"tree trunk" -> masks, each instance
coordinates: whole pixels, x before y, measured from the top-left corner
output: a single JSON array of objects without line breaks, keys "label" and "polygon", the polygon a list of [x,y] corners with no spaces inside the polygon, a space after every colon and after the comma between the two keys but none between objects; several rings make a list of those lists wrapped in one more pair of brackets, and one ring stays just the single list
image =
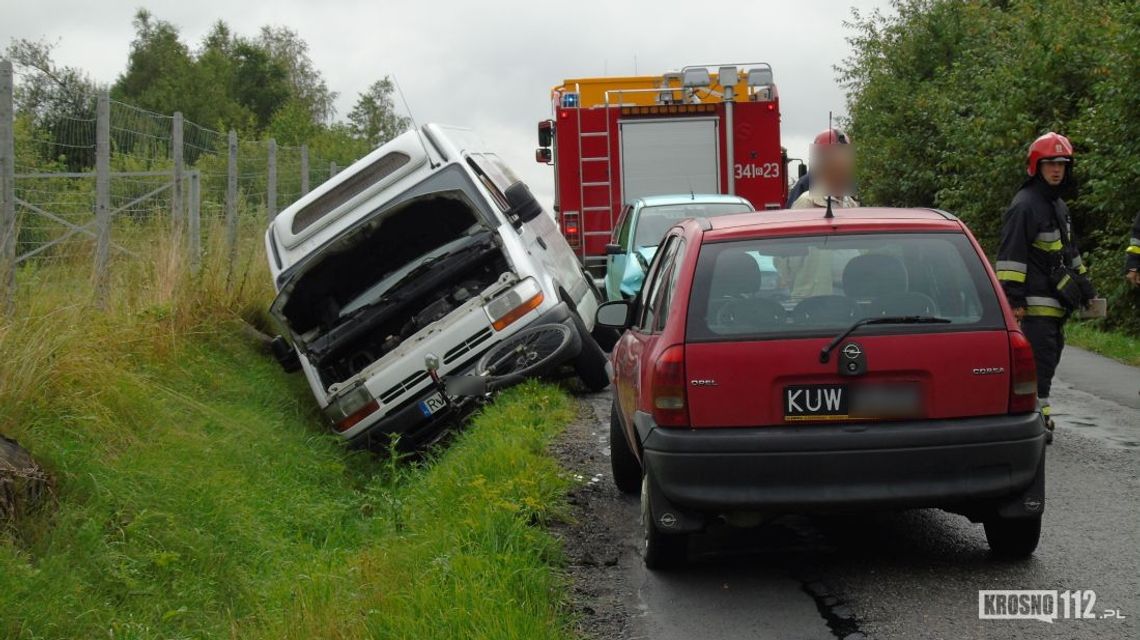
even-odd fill
[{"label": "tree trunk", "polygon": [[27,452],[13,440],[0,435],[0,530],[12,525],[23,515],[34,511],[40,507],[49,493],[49,479],[46,473]]}]

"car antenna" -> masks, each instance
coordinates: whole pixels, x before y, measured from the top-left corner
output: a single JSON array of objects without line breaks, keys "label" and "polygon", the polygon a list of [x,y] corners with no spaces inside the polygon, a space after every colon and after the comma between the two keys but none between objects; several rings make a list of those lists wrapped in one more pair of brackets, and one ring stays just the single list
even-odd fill
[{"label": "car antenna", "polygon": [[398,92],[408,114],[409,119],[428,160],[429,165],[432,170],[436,169],[439,165],[435,163],[423,138],[423,135],[417,123],[395,74],[392,75],[393,82]]},{"label": "car antenna", "polygon": [[[832,219],[834,216],[832,205],[833,199],[830,193],[825,195],[826,201],[825,219]],[[829,110],[828,137],[829,143],[832,133],[832,111]]]}]

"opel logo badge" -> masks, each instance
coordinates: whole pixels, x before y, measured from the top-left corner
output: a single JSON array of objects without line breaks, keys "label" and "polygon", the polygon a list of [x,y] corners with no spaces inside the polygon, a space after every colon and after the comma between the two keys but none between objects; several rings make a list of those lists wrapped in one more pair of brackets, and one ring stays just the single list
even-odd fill
[{"label": "opel logo badge", "polygon": [[849,359],[854,360],[861,356],[863,352],[859,345],[852,343],[848,343],[843,348],[843,354]]}]

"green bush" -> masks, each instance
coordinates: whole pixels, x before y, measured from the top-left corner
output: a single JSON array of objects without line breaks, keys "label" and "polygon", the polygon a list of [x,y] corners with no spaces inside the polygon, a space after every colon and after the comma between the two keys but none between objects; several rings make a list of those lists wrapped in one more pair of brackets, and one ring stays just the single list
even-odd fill
[{"label": "green bush", "polygon": [[1140,3],[1106,0],[1010,0],[1006,1],[896,0],[891,15],[855,13],[849,23],[853,53],[837,69],[848,91],[849,128],[859,147],[859,186],[864,203],[892,206],[936,206],[960,215],[990,252],[996,249],[1002,214],[1025,176],[1024,158],[1029,142],[1050,129],[1068,135],[1076,148],[1076,190],[1067,197],[1084,250],[1101,293],[1109,297],[1110,315],[1105,326],[1140,334],[1140,296],[1122,287],[1121,270],[1129,226],[1140,204],[1140,102],[1134,96],[1140,77]]}]

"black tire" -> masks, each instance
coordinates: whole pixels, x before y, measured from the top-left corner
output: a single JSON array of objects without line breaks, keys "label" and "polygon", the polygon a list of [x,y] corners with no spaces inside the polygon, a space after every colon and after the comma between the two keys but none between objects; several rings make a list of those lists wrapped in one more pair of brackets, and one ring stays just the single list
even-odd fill
[{"label": "black tire", "polygon": [[607,359],[606,355],[587,330],[584,322],[575,311],[572,317],[581,341],[580,351],[573,361],[575,371],[585,387],[592,392],[598,392],[607,388],[611,384],[606,368]]},{"label": "black tire", "polygon": [[652,570],[667,570],[676,568],[684,564],[687,558],[688,534],[669,534],[661,532],[653,521],[649,505],[650,485],[651,481],[647,472],[642,478],[641,497],[641,522],[644,536],[643,557],[646,568]]},{"label": "black tire", "polygon": [[611,406],[610,431],[610,451],[611,467],[615,484],[620,492],[630,495],[636,495],[640,492],[642,483],[642,472],[640,463],[631,449],[621,424],[616,404]]},{"label": "black tire", "polygon": [[984,528],[987,540],[993,554],[998,557],[1014,559],[1026,558],[1032,555],[1039,543],[1042,521],[1041,516],[1020,518],[1005,518],[995,517],[984,522]]},{"label": "black tire", "polygon": [[528,377],[537,376],[564,359],[569,349],[573,347],[573,334],[569,328],[561,324],[552,323],[525,328],[517,333],[489,349],[480,359],[476,366],[476,372],[486,377],[489,387],[498,388],[519,382]]}]

